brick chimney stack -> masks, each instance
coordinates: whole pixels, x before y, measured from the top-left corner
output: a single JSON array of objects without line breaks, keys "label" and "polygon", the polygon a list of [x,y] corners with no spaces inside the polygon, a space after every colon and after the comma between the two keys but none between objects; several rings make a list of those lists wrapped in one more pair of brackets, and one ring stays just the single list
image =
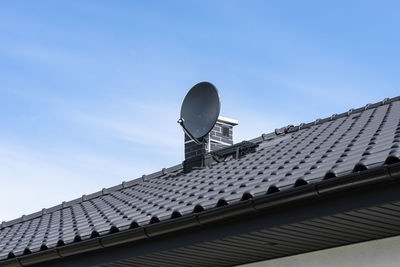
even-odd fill
[{"label": "brick chimney stack", "polygon": [[206,142],[202,144],[197,144],[192,140],[185,134],[185,164],[184,164],[189,172],[191,168],[196,166],[199,167],[204,166],[205,155],[210,152],[216,150],[229,146],[233,144],[233,127],[238,125],[238,121],[233,119],[226,118],[221,116],[219,116],[217,121],[213,128],[210,132],[206,138]]}]

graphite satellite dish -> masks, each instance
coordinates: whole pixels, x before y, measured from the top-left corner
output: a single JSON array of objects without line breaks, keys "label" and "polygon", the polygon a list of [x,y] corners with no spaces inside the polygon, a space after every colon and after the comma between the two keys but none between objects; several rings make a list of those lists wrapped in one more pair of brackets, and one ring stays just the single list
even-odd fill
[{"label": "graphite satellite dish", "polygon": [[212,129],[217,121],[220,111],[220,101],[218,92],[215,86],[208,82],[200,82],[191,88],[185,97],[182,104],[180,118],[178,122],[182,127],[185,133],[194,141],[198,144],[200,144]]}]

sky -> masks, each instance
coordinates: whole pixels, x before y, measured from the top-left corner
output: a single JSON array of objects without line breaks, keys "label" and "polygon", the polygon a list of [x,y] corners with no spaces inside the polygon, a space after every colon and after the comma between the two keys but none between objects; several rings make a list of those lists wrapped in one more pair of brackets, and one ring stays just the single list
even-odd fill
[{"label": "sky", "polygon": [[210,81],[218,88],[221,100],[221,115],[238,120],[240,124],[233,129],[235,142],[251,139],[287,125],[308,122],[399,95],[400,83],[400,5],[398,1],[234,1],[41,1],[15,1],[1,0],[0,8],[0,221],[13,219],[135,178],[181,163],[183,159],[183,133],[177,122],[183,97],[192,86],[201,81]]}]

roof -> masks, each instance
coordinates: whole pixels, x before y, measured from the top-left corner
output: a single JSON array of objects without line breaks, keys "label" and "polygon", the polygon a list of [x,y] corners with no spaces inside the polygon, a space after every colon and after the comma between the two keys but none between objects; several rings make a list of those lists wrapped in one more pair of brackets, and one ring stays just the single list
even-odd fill
[{"label": "roof", "polygon": [[133,228],[138,228],[194,213],[210,210],[216,207],[232,205],[246,199],[268,194],[281,194],[288,189],[309,184],[317,184],[324,180],[400,161],[400,96],[372,104],[324,119],[319,119],[314,122],[286,128],[282,131],[264,135],[249,141],[258,144],[256,151],[238,159],[231,157],[222,162],[216,162],[209,168],[197,169],[185,174],[180,165],[109,188],[54,207],[1,224],[0,233],[0,261],[49,249],[129,230]]}]

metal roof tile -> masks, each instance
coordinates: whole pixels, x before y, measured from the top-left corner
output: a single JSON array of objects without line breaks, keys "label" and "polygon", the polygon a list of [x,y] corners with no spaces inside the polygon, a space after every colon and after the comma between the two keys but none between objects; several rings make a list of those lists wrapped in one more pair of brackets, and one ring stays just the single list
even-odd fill
[{"label": "metal roof tile", "polygon": [[327,118],[293,127],[285,135],[265,134],[252,140],[260,145],[255,151],[238,160],[230,158],[209,168],[198,169],[186,174],[181,171],[183,166],[179,165],[111,187],[53,207],[2,224],[0,228],[0,259],[4,259],[11,255],[17,256],[26,253],[39,251],[44,245],[49,248],[91,238],[98,235],[105,235],[111,232],[125,230],[133,226],[143,226],[175,217],[231,203],[257,195],[269,193],[309,183],[315,183],[332,176],[338,176],[382,164],[400,161],[400,96]]}]

